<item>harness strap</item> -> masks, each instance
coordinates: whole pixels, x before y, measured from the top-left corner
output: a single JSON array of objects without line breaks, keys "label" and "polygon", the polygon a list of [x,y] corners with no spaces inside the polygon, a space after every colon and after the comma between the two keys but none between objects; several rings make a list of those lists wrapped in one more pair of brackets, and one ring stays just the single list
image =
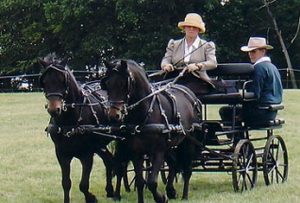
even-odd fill
[{"label": "harness strap", "polygon": [[163,108],[161,104],[161,100],[158,94],[157,98],[159,107],[161,114],[164,119],[168,129],[170,130],[170,125],[168,121],[167,115],[165,114],[165,110]]},{"label": "harness strap", "polygon": [[176,89],[183,92],[184,94],[188,96],[189,99],[193,104],[197,111],[197,112],[201,114],[202,109],[201,106],[202,104],[200,100],[193,94],[189,93],[187,89],[183,86],[174,85],[172,88]]},{"label": "harness strap", "polygon": [[[98,118],[96,114],[96,112],[93,107],[94,106],[89,106],[92,113],[95,119],[97,124],[99,125],[100,123]],[[90,98],[86,97],[84,97],[88,99],[87,100],[90,104],[90,101],[91,103]]]},{"label": "harness strap", "polygon": [[[165,95],[169,98],[170,98],[172,106],[173,114],[175,116],[178,118],[180,115],[179,115],[176,103],[176,99],[174,95],[173,94],[169,92],[169,89],[163,92],[167,93]],[[175,121],[178,122],[179,122],[179,120]]]},{"label": "harness strap", "polygon": [[142,125],[144,126],[149,118],[153,111],[153,107],[157,98],[157,95],[154,95],[152,98],[152,100],[150,104],[150,106],[147,112],[146,117],[144,120],[143,124]]},{"label": "harness strap", "polygon": [[134,108],[142,102],[147,99],[161,92],[165,91],[165,90],[170,88],[171,87],[182,77],[183,77],[183,76],[187,69],[187,67],[183,69],[179,74],[173,81],[168,83],[164,86],[160,88],[155,91],[152,91],[152,93],[148,95],[145,97],[144,97],[135,103],[127,107],[128,110],[132,110]]}]

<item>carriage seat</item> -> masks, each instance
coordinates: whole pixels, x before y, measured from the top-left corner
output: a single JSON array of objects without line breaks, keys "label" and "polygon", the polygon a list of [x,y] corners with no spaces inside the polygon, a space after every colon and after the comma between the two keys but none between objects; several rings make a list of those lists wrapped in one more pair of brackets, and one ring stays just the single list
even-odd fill
[{"label": "carriage seat", "polygon": [[246,86],[251,82],[249,79],[251,75],[254,71],[253,65],[249,63],[228,63],[224,64],[218,64],[217,68],[212,70],[208,70],[208,74],[213,77],[214,75],[218,79],[231,78],[224,80],[224,84],[229,83],[234,85],[236,90],[235,92],[229,91],[230,92],[212,94],[201,96],[203,97],[199,99],[205,104],[237,104],[246,101],[250,100],[254,100],[254,93],[246,91]]},{"label": "carriage seat", "polygon": [[235,93],[224,93],[217,94],[205,95],[200,98],[201,102],[205,104],[237,104],[241,103],[245,101],[255,100],[255,96],[253,92],[237,92]]},{"label": "carriage seat", "polygon": [[207,71],[210,76],[215,76],[219,77],[230,76],[234,77],[235,79],[243,77],[248,77],[254,72],[254,68],[252,64],[248,63],[226,63],[222,64],[218,64],[217,67],[217,68],[210,70]]}]

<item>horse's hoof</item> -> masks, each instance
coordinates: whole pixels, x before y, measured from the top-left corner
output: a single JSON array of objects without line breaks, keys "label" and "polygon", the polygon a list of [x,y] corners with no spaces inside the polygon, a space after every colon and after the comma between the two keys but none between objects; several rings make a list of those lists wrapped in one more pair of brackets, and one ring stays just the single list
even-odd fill
[{"label": "horse's hoof", "polygon": [[163,199],[162,203],[168,203],[168,198],[166,194],[164,196],[163,194]]},{"label": "horse's hoof", "polygon": [[114,198],[114,190],[112,186],[107,186],[106,189],[106,197],[109,198]]},{"label": "horse's hoof", "polygon": [[155,202],[158,203],[168,203],[168,198],[166,194],[165,194],[161,196],[158,197],[160,198],[155,199]]},{"label": "horse's hoof", "polygon": [[98,201],[95,197],[95,199],[91,201],[86,201],[86,203],[98,203]]},{"label": "horse's hoof", "polygon": [[182,197],[182,199],[180,200],[187,201],[188,199],[188,197]]},{"label": "horse's hoof", "polygon": [[177,197],[177,193],[175,189],[173,187],[172,189],[168,188],[167,190],[166,188],[167,196],[169,199],[176,199]]},{"label": "horse's hoof", "polygon": [[113,197],[113,200],[116,201],[121,201],[121,196],[117,196]]},{"label": "horse's hoof", "polygon": [[107,193],[106,197],[109,198],[114,198],[114,197],[113,193]]},{"label": "horse's hoof", "polygon": [[98,201],[96,197],[97,196],[91,195],[87,200],[86,198],[86,203],[98,203]]}]

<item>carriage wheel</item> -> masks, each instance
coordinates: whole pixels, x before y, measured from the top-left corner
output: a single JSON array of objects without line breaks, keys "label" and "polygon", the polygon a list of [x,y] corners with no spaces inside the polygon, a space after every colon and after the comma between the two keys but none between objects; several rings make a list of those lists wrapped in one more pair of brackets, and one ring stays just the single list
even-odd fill
[{"label": "carriage wheel", "polygon": [[[143,170],[142,175],[143,173],[143,178],[146,184],[146,179],[147,181],[152,165],[151,167],[151,163],[148,157],[145,156],[143,166]],[[136,189],[136,185],[135,184],[136,178],[134,170],[134,168],[130,168],[132,169],[127,169],[127,180],[129,188],[129,192],[130,190],[130,188],[133,184],[134,186],[134,190]],[[131,178],[129,178],[128,178],[128,174],[131,173],[134,175],[132,176],[131,174]],[[129,179],[131,180],[129,181],[128,179]],[[127,189],[126,190],[127,192]]]},{"label": "carriage wheel", "polygon": [[288,155],[286,146],[284,141],[281,136],[276,135],[268,138],[267,142],[265,146],[263,157],[263,172],[264,176],[265,184],[268,185],[275,183],[282,183],[286,181],[287,180],[288,172]]},{"label": "carriage wheel", "polygon": [[257,180],[257,162],[255,150],[252,144],[249,140],[240,140],[237,145],[234,152],[233,161],[232,180],[233,178],[233,187],[236,192],[242,192],[246,190],[254,188],[255,185]]}]

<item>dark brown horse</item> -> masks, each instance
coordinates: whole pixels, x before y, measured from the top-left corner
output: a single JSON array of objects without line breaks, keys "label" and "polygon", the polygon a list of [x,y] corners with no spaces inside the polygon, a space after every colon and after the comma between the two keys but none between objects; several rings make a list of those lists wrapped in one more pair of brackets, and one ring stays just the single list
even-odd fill
[{"label": "dark brown horse", "polygon": [[62,172],[62,185],[64,192],[64,203],[70,203],[70,197],[71,182],[70,175],[70,163],[73,158],[78,158],[82,165],[82,175],[79,187],[84,194],[87,203],[94,203],[98,201],[95,196],[89,192],[89,183],[90,173],[92,169],[94,152],[102,158],[106,168],[106,187],[107,197],[113,197],[112,175],[113,161],[112,154],[107,150],[106,146],[110,143],[111,139],[107,137],[103,137],[90,132],[78,132],[76,131],[80,125],[92,125],[107,124],[107,112],[103,102],[105,96],[105,92],[95,92],[88,88],[82,89],[77,83],[74,76],[66,65],[66,63],[59,59],[54,55],[50,55],[39,61],[46,68],[40,78],[40,85],[43,89],[47,102],[47,110],[51,117],[50,123],[48,127],[48,131],[54,143],[56,155]]},{"label": "dark brown horse", "polygon": [[[157,179],[159,171],[165,159],[166,154],[175,147],[182,155],[180,160],[175,160],[181,163],[184,181],[184,186],[183,199],[188,199],[188,191],[189,181],[192,171],[192,149],[191,138],[195,132],[194,129],[194,123],[200,123],[201,111],[200,105],[194,94],[186,87],[179,85],[170,84],[159,89],[156,89],[149,83],[144,70],[136,63],[130,60],[117,60],[106,64],[108,70],[105,77],[102,81],[102,88],[107,90],[109,103],[109,117],[111,121],[122,123],[132,133],[126,135],[126,144],[129,149],[129,155],[133,162],[134,168],[136,175],[136,184],[138,195],[138,203],[144,203],[143,191],[144,185],[144,180],[142,175],[144,155],[148,155],[152,166],[146,181],[147,186],[153,195],[155,202],[164,203],[168,201],[167,196],[160,193],[157,189]],[[172,185],[170,182],[167,187]]]}]

